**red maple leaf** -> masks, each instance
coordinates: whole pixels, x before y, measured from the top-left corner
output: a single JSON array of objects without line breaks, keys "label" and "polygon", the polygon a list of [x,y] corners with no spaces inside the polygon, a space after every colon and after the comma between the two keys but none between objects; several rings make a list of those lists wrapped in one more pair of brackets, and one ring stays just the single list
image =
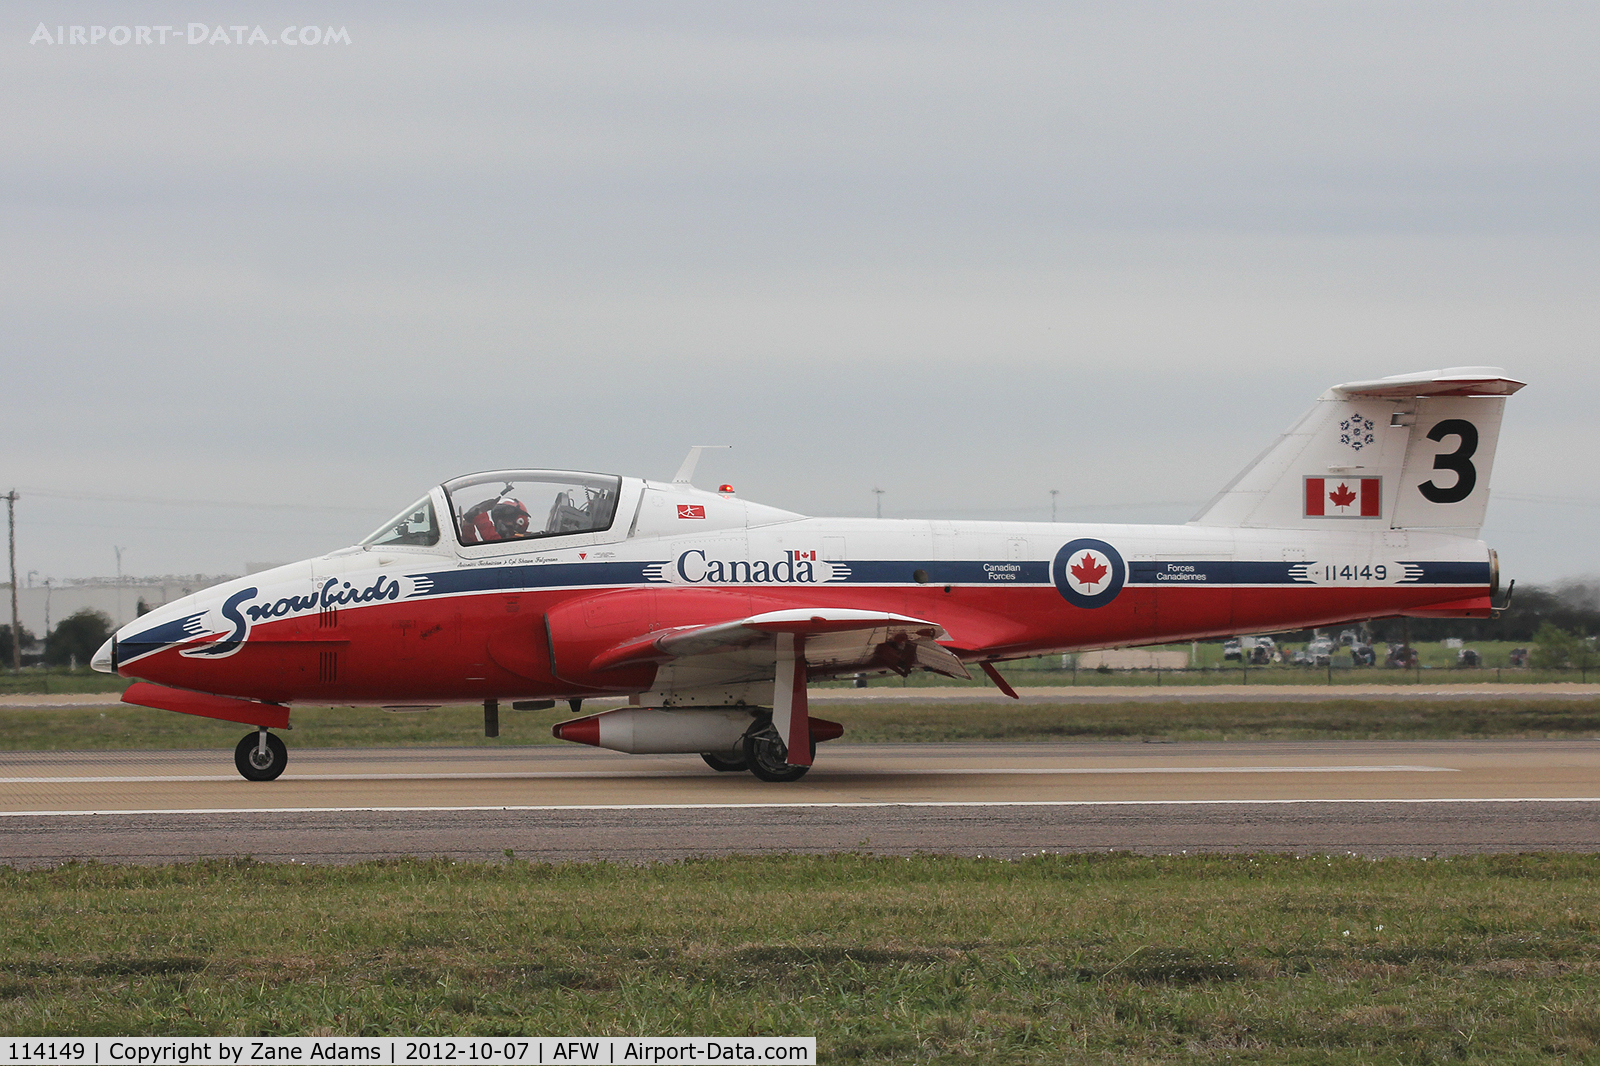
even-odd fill
[{"label": "red maple leaf", "polygon": [[1081,561],[1071,566],[1070,570],[1074,578],[1084,585],[1094,585],[1103,579],[1107,573],[1107,568],[1098,564],[1092,555],[1086,552]]},{"label": "red maple leaf", "polygon": [[1341,483],[1336,490],[1329,493],[1329,499],[1338,507],[1348,507],[1357,499],[1356,493],[1348,488],[1345,484]]}]

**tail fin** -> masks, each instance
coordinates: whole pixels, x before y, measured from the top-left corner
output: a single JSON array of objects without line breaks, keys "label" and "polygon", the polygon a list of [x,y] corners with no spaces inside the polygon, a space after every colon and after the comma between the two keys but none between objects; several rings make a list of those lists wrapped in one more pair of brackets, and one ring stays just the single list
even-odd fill
[{"label": "tail fin", "polygon": [[1481,527],[1488,501],[1490,473],[1506,397],[1524,386],[1498,368],[1466,367],[1422,372],[1334,386],[1321,396],[1311,410],[1206,505],[1193,521],[1201,525],[1282,528],[1339,528],[1347,522],[1359,528],[1430,528],[1471,536]]}]

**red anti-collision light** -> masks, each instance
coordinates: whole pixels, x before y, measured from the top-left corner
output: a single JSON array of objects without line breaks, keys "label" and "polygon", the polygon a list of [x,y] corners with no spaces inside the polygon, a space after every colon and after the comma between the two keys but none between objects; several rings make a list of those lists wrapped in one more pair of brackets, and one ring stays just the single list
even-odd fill
[{"label": "red anti-collision light", "polygon": [[731,494],[735,492],[734,487],[730,484],[723,484],[719,486],[718,492],[724,494]]}]

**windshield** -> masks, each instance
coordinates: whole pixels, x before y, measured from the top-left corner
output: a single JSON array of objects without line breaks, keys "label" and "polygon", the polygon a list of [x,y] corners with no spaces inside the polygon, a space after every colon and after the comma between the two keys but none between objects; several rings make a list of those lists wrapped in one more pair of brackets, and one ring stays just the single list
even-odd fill
[{"label": "windshield", "polygon": [[621,478],[613,476],[547,471],[507,471],[466,476],[444,484],[451,505],[456,532],[462,545],[470,545],[600,531],[610,528],[615,515]]},{"label": "windshield", "polygon": [[411,545],[437,545],[440,533],[435,510],[430,498],[426,496],[402,511],[361,542],[363,546],[406,544]]}]

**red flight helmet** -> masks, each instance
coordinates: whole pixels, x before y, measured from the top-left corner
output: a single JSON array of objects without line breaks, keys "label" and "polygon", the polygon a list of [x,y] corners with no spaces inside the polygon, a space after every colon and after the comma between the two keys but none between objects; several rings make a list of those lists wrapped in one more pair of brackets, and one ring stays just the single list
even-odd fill
[{"label": "red flight helmet", "polygon": [[489,513],[496,531],[502,539],[508,539],[525,536],[529,530],[530,516],[525,506],[513,497],[501,500],[492,507]]}]

